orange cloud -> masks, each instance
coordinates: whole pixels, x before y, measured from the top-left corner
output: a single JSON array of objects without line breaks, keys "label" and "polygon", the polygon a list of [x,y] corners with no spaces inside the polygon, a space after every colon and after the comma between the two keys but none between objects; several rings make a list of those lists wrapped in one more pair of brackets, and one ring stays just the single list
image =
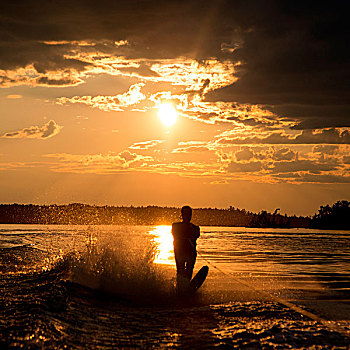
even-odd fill
[{"label": "orange cloud", "polygon": [[63,97],[57,99],[58,104],[78,103],[85,104],[93,108],[97,108],[106,111],[123,111],[127,107],[134,105],[145,99],[147,97],[141,92],[141,88],[146,84],[138,83],[131,86],[128,91],[122,94],[111,96],[75,96],[71,98]]},{"label": "orange cloud", "polygon": [[135,143],[128,147],[131,149],[134,149],[145,150],[153,148],[158,145],[165,142],[164,140],[152,140],[148,141],[140,142]]},{"label": "orange cloud", "polygon": [[44,70],[40,67],[36,67],[32,64],[14,69],[0,70],[0,87],[5,88],[21,85],[38,86],[75,86],[83,83],[86,75],[85,72],[80,72],[77,67],[68,67],[61,69],[53,70],[52,68],[49,70]]},{"label": "orange cloud", "polygon": [[149,156],[143,156],[126,150],[117,154],[113,152],[109,152],[106,154],[70,154],[66,153],[46,154],[45,157],[58,160],[55,162],[51,162],[50,165],[51,170],[59,172],[88,173],[104,174],[111,173],[129,171],[133,170],[139,167],[141,168],[147,165],[148,163],[153,162],[153,158]]},{"label": "orange cloud", "polygon": [[8,99],[19,99],[23,98],[23,96],[18,94],[10,94],[5,97]]}]

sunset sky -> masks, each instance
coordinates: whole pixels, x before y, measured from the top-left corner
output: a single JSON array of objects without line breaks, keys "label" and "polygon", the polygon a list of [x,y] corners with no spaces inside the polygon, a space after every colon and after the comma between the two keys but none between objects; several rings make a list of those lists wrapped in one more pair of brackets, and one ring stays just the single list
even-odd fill
[{"label": "sunset sky", "polygon": [[281,213],[311,215],[322,205],[350,197],[349,36],[346,1],[158,1],[76,1],[2,1],[0,7],[0,203],[35,203],[42,204],[78,202],[93,204],[126,205],[176,205],[189,204],[195,207],[238,207],[253,211],[281,209]]}]

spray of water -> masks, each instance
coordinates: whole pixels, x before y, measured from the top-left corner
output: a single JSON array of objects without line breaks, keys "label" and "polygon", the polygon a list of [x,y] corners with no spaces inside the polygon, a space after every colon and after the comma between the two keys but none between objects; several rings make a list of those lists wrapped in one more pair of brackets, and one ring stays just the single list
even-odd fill
[{"label": "spray of water", "polygon": [[172,276],[165,267],[154,263],[154,261],[158,253],[156,242],[148,235],[135,232],[127,232],[123,234],[109,231],[110,232],[89,232],[85,246],[76,256],[71,268],[71,281],[96,290],[113,294],[133,301],[148,302],[159,302],[167,298],[171,297],[174,291],[174,286]]}]

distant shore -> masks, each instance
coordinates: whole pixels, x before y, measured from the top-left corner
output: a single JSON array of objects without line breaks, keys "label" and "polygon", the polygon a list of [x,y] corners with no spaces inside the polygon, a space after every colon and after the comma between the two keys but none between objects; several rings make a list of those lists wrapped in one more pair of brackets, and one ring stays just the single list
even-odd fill
[{"label": "distant shore", "polygon": [[[77,203],[62,205],[15,204],[0,204],[0,224],[47,224],[82,225],[167,225],[180,220],[180,208],[174,207],[148,206],[101,206]],[[261,228],[304,228],[335,229],[350,230],[350,202],[342,200],[332,205],[321,206],[317,213],[311,217],[282,215],[278,213],[279,209],[276,209],[273,214],[263,210],[258,214],[231,206],[227,209],[209,208],[193,208],[193,222],[202,226],[252,227]]]},{"label": "distant shore", "polygon": [[[135,207],[133,206],[100,206],[77,203],[65,205],[44,205],[22,204],[0,204],[0,224],[83,224],[94,225],[98,224],[133,225],[168,225],[175,221],[179,221],[180,208],[174,207],[146,206]],[[235,208],[231,206],[227,209],[207,208],[195,208],[193,211],[193,222],[199,225],[206,226],[261,227],[272,227],[287,228],[306,227],[310,227],[310,218],[284,215],[262,211],[259,213],[255,213],[241,209]]]}]

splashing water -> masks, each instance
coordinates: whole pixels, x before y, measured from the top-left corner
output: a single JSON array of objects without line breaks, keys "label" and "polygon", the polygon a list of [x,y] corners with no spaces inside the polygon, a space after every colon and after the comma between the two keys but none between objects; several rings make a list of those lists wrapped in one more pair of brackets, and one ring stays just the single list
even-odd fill
[{"label": "splashing water", "polygon": [[173,281],[168,269],[157,264],[155,262],[159,255],[159,243],[153,239],[152,235],[131,231],[126,228],[126,232],[122,233],[118,232],[109,231],[90,232],[84,250],[80,251],[72,265],[70,280],[88,287],[102,291],[111,293],[134,300],[151,300],[158,301],[163,298],[172,294],[174,288]]}]

